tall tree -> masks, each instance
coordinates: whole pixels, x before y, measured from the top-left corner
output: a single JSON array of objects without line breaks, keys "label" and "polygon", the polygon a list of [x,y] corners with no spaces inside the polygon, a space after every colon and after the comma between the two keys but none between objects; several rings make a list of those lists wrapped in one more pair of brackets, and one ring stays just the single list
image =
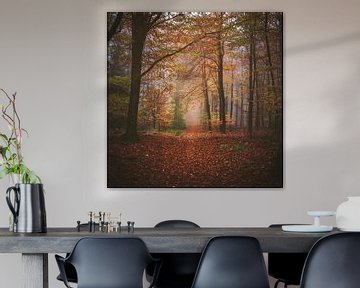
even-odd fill
[{"label": "tall tree", "polygon": [[[266,52],[269,69],[268,69],[270,76],[270,86],[275,99],[277,99],[278,98],[277,91],[275,83],[274,71],[273,67],[271,50],[269,40],[268,21],[269,23],[269,14],[267,11],[265,14],[264,26],[264,31],[266,48]],[[275,131],[277,130],[276,128],[276,124],[277,120],[276,111],[275,112]]]},{"label": "tall tree", "polygon": [[231,76],[230,93],[230,123],[232,123],[233,115],[234,98],[234,75],[235,65],[231,65]]},{"label": "tall tree", "polygon": [[135,141],[138,139],[137,130],[137,121],[140,91],[141,80],[142,74],[142,57],[146,38],[148,33],[151,28],[161,17],[163,13],[151,13],[133,12],[132,15],[131,27],[132,31],[131,64],[131,75],[130,98],[129,103],[128,116],[127,127],[125,136],[128,141]]},{"label": "tall tree", "polygon": [[207,73],[206,70],[206,60],[205,55],[203,52],[202,59],[202,79],[203,91],[205,108],[206,116],[206,120],[208,130],[210,131],[212,130],[211,119],[210,103],[209,98],[208,79]]},{"label": "tall tree", "polygon": [[240,118],[239,125],[240,129],[243,129],[244,127],[244,98],[243,87],[241,84],[240,89]]},{"label": "tall tree", "polygon": [[248,115],[248,133],[251,138],[253,135],[253,116],[254,101],[254,97],[255,79],[254,74],[255,52],[255,23],[256,19],[255,19],[253,14],[251,12],[249,15],[250,22],[249,29],[249,82],[248,86],[249,84]]},{"label": "tall tree", "polygon": [[217,85],[219,101],[220,131],[222,133],[226,133],[226,108],[224,88],[224,84],[223,73],[224,69],[223,65],[224,55],[224,41],[222,37],[223,21],[223,17],[222,13],[219,13],[217,18],[218,22],[218,32],[216,33],[217,61]]}]

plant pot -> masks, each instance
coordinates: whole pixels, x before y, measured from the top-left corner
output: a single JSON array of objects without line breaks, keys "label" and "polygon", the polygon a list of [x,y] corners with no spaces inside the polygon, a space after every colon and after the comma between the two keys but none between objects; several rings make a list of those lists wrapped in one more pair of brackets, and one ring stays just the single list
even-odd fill
[{"label": "plant pot", "polygon": [[21,178],[22,180],[21,174],[15,174],[11,173],[10,175],[9,173],[9,181],[11,186],[15,186],[15,184],[17,184],[22,183]]},{"label": "plant pot", "polygon": [[336,220],[337,226],[340,230],[345,231],[360,231],[360,196],[356,196],[352,197],[348,197],[348,200],[340,204],[337,209],[336,214]]},{"label": "plant pot", "polygon": [[43,184],[15,184],[15,186],[9,187],[6,192],[6,200],[10,210],[13,215],[13,232],[30,233],[38,233],[47,232],[46,217],[45,201],[44,197]]}]

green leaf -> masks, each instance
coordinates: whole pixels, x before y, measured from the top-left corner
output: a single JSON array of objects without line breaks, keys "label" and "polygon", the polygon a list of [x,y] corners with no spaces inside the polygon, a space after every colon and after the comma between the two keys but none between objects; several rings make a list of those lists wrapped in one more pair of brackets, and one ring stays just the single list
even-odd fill
[{"label": "green leaf", "polygon": [[29,179],[29,182],[35,184],[35,183],[39,183],[39,178],[34,172],[29,170],[27,174]]},{"label": "green leaf", "polygon": [[23,131],[24,131],[27,137],[29,136],[29,134],[27,130],[23,128],[20,129]]},{"label": "green leaf", "polygon": [[9,173],[8,169],[6,168],[4,168],[4,169],[0,171],[0,179],[2,179],[8,175]]},{"label": "green leaf", "polygon": [[5,134],[1,134],[0,132],[0,138],[2,138],[4,142],[8,143],[6,142],[8,142],[8,138]]},{"label": "green leaf", "polygon": [[1,154],[3,158],[6,158],[6,154],[8,150],[8,147],[2,147],[1,150]]},{"label": "green leaf", "polygon": [[40,177],[37,176],[34,171],[31,170],[26,166],[22,163],[18,165],[18,168],[20,175],[21,173],[22,182],[25,183],[30,183],[32,184],[41,183],[41,181]]}]

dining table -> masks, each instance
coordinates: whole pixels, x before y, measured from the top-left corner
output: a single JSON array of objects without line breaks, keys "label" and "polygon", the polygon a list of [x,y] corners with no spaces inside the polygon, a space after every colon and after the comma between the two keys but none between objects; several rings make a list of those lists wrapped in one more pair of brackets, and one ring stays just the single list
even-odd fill
[{"label": "dining table", "polygon": [[78,240],[84,237],[137,237],[142,239],[148,247],[150,253],[201,253],[209,239],[218,236],[234,235],[245,236],[251,236],[257,238],[264,253],[274,252],[281,253],[301,253],[308,252],[316,241],[325,236],[340,232],[336,229],[327,233],[286,232],[282,231],[281,227],[219,227],[197,228],[140,228],[128,229],[125,227],[119,231],[110,232],[92,231],[85,229],[78,230],[77,228],[58,227],[56,228],[48,228],[46,233],[28,233],[24,234],[11,232],[8,228],[0,228],[0,253],[22,253],[22,280],[24,288],[48,288],[48,253],[67,253],[71,251]]}]

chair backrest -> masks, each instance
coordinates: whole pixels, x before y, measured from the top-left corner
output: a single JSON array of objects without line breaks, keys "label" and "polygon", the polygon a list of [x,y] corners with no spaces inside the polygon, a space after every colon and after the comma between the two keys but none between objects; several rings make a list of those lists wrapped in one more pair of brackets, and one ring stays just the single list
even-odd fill
[{"label": "chair backrest", "polygon": [[141,239],[135,238],[82,238],[77,243],[67,260],[70,263],[75,267],[78,279],[78,288],[100,287],[103,288],[143,288],[143,274],[145,269],[153,260],[149,253],[145,244]]},{"label": "chair backrest", "polygon": [[156,224],[154,227],[157,228],[200,228],[200,226],[193,222],[186,220],[166,220]]},{"label": "chair backrest", "polygon": [[[194,276],[200,259],[201,253],[159,253],[154,256],[162,260],[162,267],[158,276],[157,283],[156,287],[190,287],[193,281]],[[166,220],[156,224],[154,228],[169,228],[173,229],[180,228],[200,228],[200,226],[193,222],[186,220]],[[153,272],[148,271],[150,275]]]},{"label": "chair backrest", "polygon": [[192,288],[268,288],[269,284],[265,264],[260,245],[256,238],[245,236],[219,236],[211,239],[204,250],[195,277]]},{"label": "chair backrest", "polygon": [[360,232],[348,232],[329,235],[322,238],[316,242],[310,251],[307,260],[306,260],[300,287],[305,288],[356,288],[360,287]]}]

